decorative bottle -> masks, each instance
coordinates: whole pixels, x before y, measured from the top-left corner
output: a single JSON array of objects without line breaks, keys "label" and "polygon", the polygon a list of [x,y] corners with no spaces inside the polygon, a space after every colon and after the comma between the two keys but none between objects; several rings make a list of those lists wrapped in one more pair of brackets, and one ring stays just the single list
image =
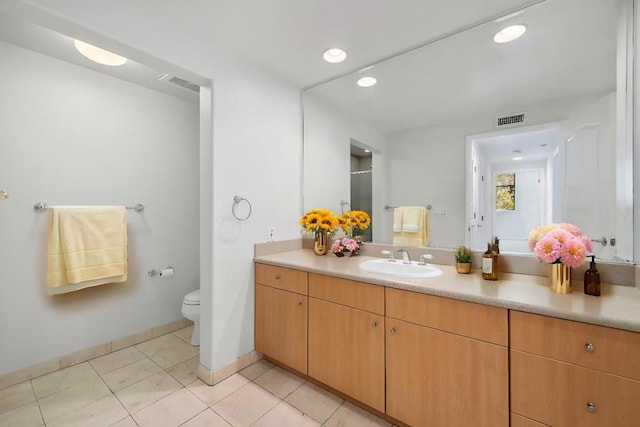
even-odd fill
[{"label": "decorative bottle", "polygon": [[598,270],[596,269],[595,256],[591,255],[592,260],[591,260],[589,269],[585,271],[584,282],[584,293],[588,295],[596,296],[600,296],[600,278]]},{"label": "decorative bottle", "polygon": [[494,281],[498,279],[498,260],[499,256],[495,250],[495,245],[491,243],[488,243],[487,251],[483,254],[482,265],[482,275],[483,279],[488,280]]}]

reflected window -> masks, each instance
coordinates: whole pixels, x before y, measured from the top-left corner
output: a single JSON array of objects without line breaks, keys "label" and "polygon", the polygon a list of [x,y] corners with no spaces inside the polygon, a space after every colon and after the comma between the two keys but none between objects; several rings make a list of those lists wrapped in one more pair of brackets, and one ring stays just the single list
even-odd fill
[{"label": "reflected window", "polygon": [[515,173],[502,173],[496,175],[496,210],[515,210]]}]

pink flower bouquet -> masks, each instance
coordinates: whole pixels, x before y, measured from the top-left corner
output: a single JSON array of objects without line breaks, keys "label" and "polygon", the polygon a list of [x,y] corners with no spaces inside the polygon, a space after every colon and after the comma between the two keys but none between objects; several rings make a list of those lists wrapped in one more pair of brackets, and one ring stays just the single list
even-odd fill
[{"label": "pink flower bouquet", "polygon": [[571,267],[577,267],[584,261],[586,254],[592,251],[592,245],[590,239],[583,235],[582,231],[575,225],[567,223],[562,223],[558,224],[553,224],[537,227],[530,232],[528,243],[530,249],[534,251],[538,259],[543,262],[550,263],[561,263]]},{"label": "pink flower bouquet", "polygon": [[340,257],[346,254],[357,254],[360,247],[359,242],[349,237],[345,237],[337,239],[333,243],[331,249],[335,255]]}]

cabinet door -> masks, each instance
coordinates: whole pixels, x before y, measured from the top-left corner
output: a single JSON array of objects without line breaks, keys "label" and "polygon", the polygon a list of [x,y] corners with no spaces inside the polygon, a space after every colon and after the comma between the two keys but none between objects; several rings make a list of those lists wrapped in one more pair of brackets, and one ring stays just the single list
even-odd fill
[{"label": "cabinet door", "polygon": [[255,344],[256,350],[302,373],[307,374],[307,296],[256,284],[255,323]]},{"label": "cabinet door", "polygon": [[331,387],[348,395],[381,412],[385,411],[384,388],[384,316],[309,297],[309,375]]},{"label": "cabinet door", "polygon": [[554,427],[594,427],[598,426],[637,427],[640,423],[637,413],[637,398],[640,394],[640,382],[515,350],[511,350],[511,411]]},{"label": "cabinet door", "polygon": [[387,318],[386,368],[387,414],[412,426],[487,426],[496,427],[509,425],[508,378],[507,348],[501,346],[394,319]]}]

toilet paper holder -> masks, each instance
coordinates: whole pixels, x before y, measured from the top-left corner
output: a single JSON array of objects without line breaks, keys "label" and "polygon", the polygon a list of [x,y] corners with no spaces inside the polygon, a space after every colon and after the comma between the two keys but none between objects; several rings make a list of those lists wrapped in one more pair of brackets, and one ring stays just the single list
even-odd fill
[{"label": "toilet paper holder", "polygon": [[174,275],[174,268],[170,266],[168,266],[163,269],[158,270],[154,269],[148,270],[148,276],[151,277],[157,276],[162,277],[169,277]]}]

